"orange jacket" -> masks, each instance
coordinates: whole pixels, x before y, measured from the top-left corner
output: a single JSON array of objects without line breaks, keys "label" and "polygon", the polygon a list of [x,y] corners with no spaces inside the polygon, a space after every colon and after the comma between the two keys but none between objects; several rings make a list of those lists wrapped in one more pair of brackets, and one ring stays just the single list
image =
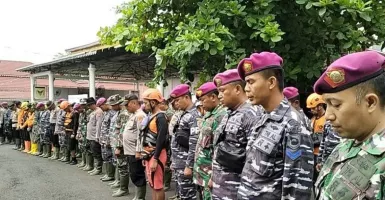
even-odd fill
[{"label": "orange jacket", "polygon": [[31,128],[33,126],[34,118],[34,112],[29,112],[28,115],[27,122],[26,120],[27,126],[27,127]]},{"label": "orange jacket", "polygon": [[24,125],[24,120],[23,120],[25,112],[27,111],[20,109],[18,113],[17,112],[18,116],[17,128],[22,129],[23,123]]}]

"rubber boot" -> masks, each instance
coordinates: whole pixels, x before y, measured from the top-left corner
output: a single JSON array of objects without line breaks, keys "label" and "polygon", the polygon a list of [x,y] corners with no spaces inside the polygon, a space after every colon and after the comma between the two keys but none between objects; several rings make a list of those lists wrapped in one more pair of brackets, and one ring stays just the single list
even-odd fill
[{"label": "rubber boot", "polygon": [[20,142],[20,149],[19,147],[18,151],[24,151],[25,147],[25,142],[26,141],[22,140]]},{"label": "rubber boot", "polygon": [[122,176],[120,179],[120,186],[118,190],[113,193],[112,197],[118,197],[125,196],[129,194],[128,186],[129,182],[129,176]]},{"label": "rubber boot", "polygon": [[42,154],[41,154],[38,156],[43,157],[47,155],[47,150],[46,145],[42,144],[40,144],[42,150]]},{"label": "rubber boot", "polygon": [[66,149],[64,147],[60,147],[59,153],[60,157],[58,160],[58,161],[62,161],[65,157],[64,149]]},{"label": "rubber boot", "polygon": [[72,157],[70,164],[71,165],[77,165],[78,164],[76,156],[74,157]]},{"label": "rubber boot", "polygon": [[10,144],[11,142],[9,138],[7,137],[5,137],[5,143],[3,144]]},{"label": "rubber boot", "polygon": [[38,151],[40,150],[39,147],[39,143],[35,143],[35,148],[33,149],[31,154],[37,156],[39,156],[40,152]]},{"label": "rubber boot", "polygon": [[100,180],[101,180],[107,177],[108,176],[107,171],[108,171],[108,167],[106,162],[103,162],[102,168],[102,172],[104,168],[105,174],[105,175],[101,177],[100,176]]},{"label": "rubber boot", "polygon": [[0,137],[0,145],[3,145],[4,143],[4,137]]},{"label": "rubber boot", "polygon": [[95,169],[92,173],[90,173],[91,176],[100,175],[102,172],[102,164],[101,166],[99,162],[101,162],[97,159],[94,160],[96,160],[96,164]]},{"label": "rubber boot", "polygon": [[53,160],[59,159],[58,158],[57,153],[59,149],[56,147],[54,147],[53,153],[51,157],[48,159]]},{"label": "rubber boot", "polygon": [[64,151],[64,160],[63,158],[62,162],[69,162],[70,160],[70,153],[68,147],[65,147],[63,153]]},{"label": "rubber boot", "polygon": [[43,157],[44,151],[44,147],[43,149],[44,145],[40,142],[38,144],[38,156],[39,156]]},{"label": "rubber boot", "polygon": [[82,159],[81,163],[78,164],[77,167],[80,168],[84,167],[86,164],[86,157],[85,153],[82,153],[81,155],[81,159]]},{"label": "rubber boot", "polygon": [[15,145],[13,149],[14,150],[18,150],[20,147],[20,139],[19,138],[15,138]]},{"label": "rubber boot", "polygon": [[[110,186],[117,184],[118,184],[120,188],[120,176],[119,171],[117,168],[115,171],[115,181],[107,184]],[[117,186],[116,188],[118,188]]]},{"label": "rubber boot", "polygon": [[110,162],[109,161],[106,165],[107,167],[106,174],[107,176],[103,179],[101,180],[104,182],[112,181],[115,180],[115,166]]},{"label": "rubber boot", "polygon": [[134,200],[145,200],[146,194],[146,184],[145,186],[137,187],[136,188],[136,197],[138,197]]},{"label": "rubber boot", "polygon": [[29,150],[28,154],[32,154],[32,155],[37,151],[34,149],[37,149],[37,144],[32,142],[29,143],[30,147],[30,152]]},{"label": "rubber boot", "polygon": [[85,166],[81,168],[80,169],[84,171],[85,171],[86,168],[89,168],[89,161],[90,159],[87,153],[85,153],[85,159],[84,163],[85,161]]},{"label": "rubber boot", "polygon": [[51,156],[51,145],[49,144],[45,144],[44,146],[46,149],[46,155],[42,157],[45,158],[50,158]]},{"label": "rubber boot", "polygon": [[85,171],[92,171],[94,168],[94,158],[92,154],[90,153],[88,153],[87,156],[87,160],[86,167],[82,169]]}]

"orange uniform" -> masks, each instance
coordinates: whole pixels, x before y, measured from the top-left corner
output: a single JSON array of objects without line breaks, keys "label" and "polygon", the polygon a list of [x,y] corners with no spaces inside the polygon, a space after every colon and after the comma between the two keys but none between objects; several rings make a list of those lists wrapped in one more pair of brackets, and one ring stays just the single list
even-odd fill
[{"label": "orange uniform", "polygon": [[[323,134],[324,128],[325,122],[326,124],[326,119],[324,115],[323,116],[319,118],[313,117],[311,120],[311,122],[313,130],[313,134]],[[319,146],[316,146],[314,149],[314,154],[317,155],[319,154]]]}]

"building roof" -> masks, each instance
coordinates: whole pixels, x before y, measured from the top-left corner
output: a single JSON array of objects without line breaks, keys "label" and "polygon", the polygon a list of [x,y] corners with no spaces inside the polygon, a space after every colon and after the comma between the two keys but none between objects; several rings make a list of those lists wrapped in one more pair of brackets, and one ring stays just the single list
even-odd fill
[{"label": "building roof", "polygon": [[[144,81],[151,80],[154,76],[155,59],[153,54],[136,54],[126,51],[124,47],[109,47],[107,48],[72,54],[53,61],[28,66],[17,69],[19,71],[24,72],[28,72],[32,74],[48,71],[52,71],[54,74],[58,74],[62,76],[70,76],[74,77],[79,76],[88,76],[88,68],[90,63],[94,64],[96,69],[95,76],[98,78],[110,79],[118,81]],[[168,66],[165,72],[165,77],[178,77],[179,71],[176,67]]]},{"label": "building roof", "polygon": [[20,71],[16,71],[16,69],[22,67],[30,65],[32,65],[32,63],[31,62],[15,61],[4,60],[0,60],[0,76],[7,77],[5,76],[22,77],[29,77],[29,73]]}]

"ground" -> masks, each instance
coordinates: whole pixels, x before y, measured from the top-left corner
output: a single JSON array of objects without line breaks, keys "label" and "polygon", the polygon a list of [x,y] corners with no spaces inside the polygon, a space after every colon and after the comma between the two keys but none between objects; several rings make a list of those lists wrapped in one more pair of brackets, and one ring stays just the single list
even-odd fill
[{"label": "ground", "polygon": [[[100,176],[90,176],[84,171],[80,170],[75,166],[68,165],[58,161],[53,161],[39,157],[30,155],[13,150],[11,145],[0,145],[0,200],[28,200],[32,199],[37,200],[49,200],[53,199],[58,200],[93,200],[132,199],[134,196],[134,187],[132,183],[129,184],[130,195],[125,197],[115,198],[111,197],[113,191],[107,184],[100,181]],[[147,199],[151,199],[151,193],[148,187]],[[174,192],[172,191],[166,193],[167,197],[172,196]]]}]

